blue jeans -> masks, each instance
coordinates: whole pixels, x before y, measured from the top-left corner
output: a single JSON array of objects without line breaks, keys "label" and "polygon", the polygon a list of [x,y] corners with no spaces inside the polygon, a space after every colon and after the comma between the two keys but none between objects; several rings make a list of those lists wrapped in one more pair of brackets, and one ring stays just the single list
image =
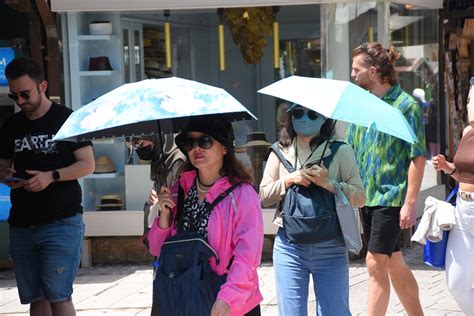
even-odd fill
[{"label": "blue jeans", "polygon": [[84,231],[84,225],[81,213],[74,216],[58,220],[50,224],[26,227],[10,226],[10,253],[12,258],[21,304],[29,304],[42,297],[52,303],[70,300],[73,290],[72,285],[78,270],[82,251],[82,243]]},{"label": "blue jeans", "polygon": [[342,239],[331,240],[324,242],[312,244],[292,244],[288,242],[284,229],[280,228],[275,239],[273,254],[273,260],[275,272],[278,309],[281,316],[307,316],[309,278],[311,274],[313,279],[316,302],[317,315],[324,316],[338,316],[351,315],[349,308],[349,264],[347,251]]}]

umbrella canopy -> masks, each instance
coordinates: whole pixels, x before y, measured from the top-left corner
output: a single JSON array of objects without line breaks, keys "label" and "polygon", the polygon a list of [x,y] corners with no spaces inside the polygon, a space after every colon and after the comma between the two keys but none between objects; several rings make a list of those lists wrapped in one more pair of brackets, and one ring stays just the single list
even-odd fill
[{"label": "umbrella canopy", "polygon": [[81,108],[73,112],[56,134],[53,140],[89,140],[99,138],[105,138],[125,136],[138,136],[154,134],[162,131],[167,132],[179,131],[189,118],[204,115],[220,115],[225,114],[229,119],[234,120],[256,119],[256,117],[231,95],[223,89],[190,80],[173,77],[162,79],[149,79],[138,82],[123,85],[105,94]]},{"label": "umbrella canopy", "polygon": [[339,120],[364,126],[370,128],[374,128],[380,131],[402,139],[410,143],[414,143],[417,139],[407,120],[400,111],[369,92],[350,82],[328,79],[291,76],[270,85],[258,91],[258,92],[290,101],[315,111],[331,119]]}]

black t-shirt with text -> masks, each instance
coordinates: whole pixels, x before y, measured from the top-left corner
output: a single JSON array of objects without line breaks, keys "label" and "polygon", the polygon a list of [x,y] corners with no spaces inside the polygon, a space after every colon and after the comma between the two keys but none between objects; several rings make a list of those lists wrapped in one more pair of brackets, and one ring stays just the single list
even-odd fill
[{"label": "black t-shirt with text", "polygon": [[[5,122],[0,130],[0,159],[13,159],[15,171],[20,174],[26,174],[25,170],[51,171],[69,166],[75,162],[74,151],[85,146],[90,146],[90,142],[51,141],[53,137],[73,111],[61,105],[53,103],[48,111],[40,118],[33,120],[29,120],[22,111],[17,113]],[[53,182],[41,192],[29,192],[22,188],[11,190],[11,200],[12,206],[10,211],[9,224],[16,226],[40,225],[50,223],[56,220],[72,216],[78,213],[82,213],[82,193],[78,180]]]}]

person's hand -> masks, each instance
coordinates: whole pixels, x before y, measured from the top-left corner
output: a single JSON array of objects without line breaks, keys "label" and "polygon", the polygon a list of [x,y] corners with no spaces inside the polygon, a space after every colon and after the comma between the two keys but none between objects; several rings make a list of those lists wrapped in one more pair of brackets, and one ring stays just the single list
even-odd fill
[{"label": "person's hand", "polygon": [[312,178],[310,174],[309,176],[308,169],[301,169],[293,172],[284,177],[285,183],[287,188],[294,184],[300,185],[306,187],[308,187],[312,182]]},{"label": "person's hand", "polygon": [[230,314],[230,306],[225,302],[219,299],[217,299],[213,306],[211,310],[211,316],[229,316]]},{"label": "person's hand", "polygon": [[447,162],[445,156],[441,154],[438,154],[432,158],[432,163],[434,168],[438,171],[442,171],[448,168]]},{"label": "person's hand", "polygon": [[154,205],[158,203],[158,196],[155,190],[153,189],[151,189],[151,190],[148,197],[147,202],[150,205]]},{"label": "person's hand", "polygon": [[166,215],[170,214],[171,209],[175,207],[175,203],[173,200],[170,189],[168,187],[162,186],[160,192],[157,197],[161,212],[162,215]]},{"label": "person's hand", "polygon": [[413,227],[416,223],[416,208],[415,204],[404,203],[400,211],[400,225],[401,229],[405,229]]},{"label": "person's hand", "polygon": [[308,169],[308,173],[311,177],[311,181],[316,185],[322,187],[326,187],[329,181],[328,174],[328,170],[324,165],[318,166],[320,165],[313,165]]},{"label": "person's hand", "polygon": [[6,178],[10,178],[14,176],[13,175],[16,171],[12,168],[8,167],[4,165],[0,165],[0,182],[4,182],[2,181]]},{"label": "person's hand", "polygon": [[52,177],[51,171],[46,171],[46,172],[34,170],[25,170],[27,174],[31,175],[33,176],[29,179],[22,182],[24,185],[24,189],[31,192],[38,192],[43,190],[53,182],[55,181]]}]

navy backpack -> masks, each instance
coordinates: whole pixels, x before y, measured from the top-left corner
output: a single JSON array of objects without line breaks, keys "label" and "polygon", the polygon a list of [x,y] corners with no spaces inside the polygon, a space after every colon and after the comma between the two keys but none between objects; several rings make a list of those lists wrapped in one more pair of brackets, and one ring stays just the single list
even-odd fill
[{"label": "navy backpack", "polygon": [[[212,247],[208,243],[206,238],[194,231],[182,231],[178,229],[178,233],[165,241],[162,246],[153,282],[153,302],[151,315],[174,316],[209,316],[213,305],[222,284],[226,282],[226,274],[220,276],[211,270],[209,261],[213,256],[219,265],[219,257]],[[179,185],[176,221],[178,228],[180,228],[184,202],[184,190]],[[212,209],[240,184],[235,184],[218,196],[212,203],[208,205],[208,209]]]},{"label": "navy backpack", "polygon": [[[289,242],[305,244],[322,242],[338,238],[342,238],[342,232],[339,223],[336,211],[335,198],[334,194],[318,186],[312,184],[307,187],[297,185],[293,185],[288,188],[284,199],[280,204],[281,214],[283,221],[283,228],[287,236]],[[290,174],[296,170],[284,157],[277,143],[274,143],[271,147]],[[344,142],[333,141],[329,146],[331,150],[331,154],[323,159],[324,166],[328,168],[338,149]]]}]

